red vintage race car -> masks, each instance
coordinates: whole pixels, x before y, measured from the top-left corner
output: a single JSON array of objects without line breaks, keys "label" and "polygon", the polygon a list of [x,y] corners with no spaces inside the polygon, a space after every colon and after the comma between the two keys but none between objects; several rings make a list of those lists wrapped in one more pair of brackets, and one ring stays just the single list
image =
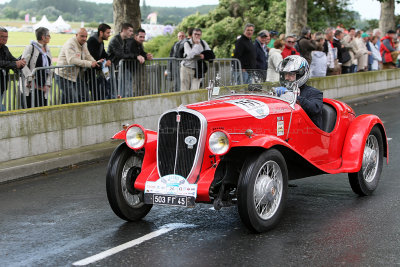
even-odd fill
[{"label": "red vintage race car", "polygon": [[323,99],[323,125],[319,129],[296,102],[297,92],[288,92],[279,97],[262,87],[243,92],[232,92],[224,88],[212,87],[209,91],[209,101],[182,106],[164,113],[159,119],[157,132],[146,129],[139,125],[133,124],[118,133],[112,138],[124,140],[114,151],[109,162],[107,174],[107,194],[109,202],[115,214],[127,221],[137,221],[148,213],[154,204],[191,207],[200,202],[213,204],[216,210],[224,206],[237,205],[241,220],[253,232],[263,232],[275,226],[283,213],[289,180],[321,174],[347,173],[352,190],[359,195],[369,195],[376,189],[382,169],[384,156],[388,159],[388,142],[382,121],[376,115],[362,115],[357,117],[352,109],[344,103],[331,99]]}]

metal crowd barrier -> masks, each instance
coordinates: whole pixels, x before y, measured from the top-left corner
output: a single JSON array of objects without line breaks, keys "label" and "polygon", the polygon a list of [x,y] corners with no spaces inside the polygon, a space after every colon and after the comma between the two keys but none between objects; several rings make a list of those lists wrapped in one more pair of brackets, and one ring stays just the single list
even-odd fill
[{"label": "metal crowd barrier", "polygon": [[[54,74],[55,82],[52,83],[54,88],[51,91],[53,95],[51,98],[51,103],[58,104],[78,103],[80,102],[95,101],[116,98],[116,83],[113,66],[109,67],[108,72],[104,72],[102,69],[92,68],[85,68],[87,69],[78,68],[73,65],[66,66],[57,66],[52,68],[56,69]],[[40,78],[40,75],[35,75],[36,78]],[[45,68],[38,68],[39,71]],[[39,72],[35,73],[39,74]]]},{"label": "metal crowd barrier", "polygon": [[[183,59],[171,58],[157,58],[141,64],[136,60],[121,60],[117,68],[111,66],[108,73],[104,73],[102,69],[80,68],[71,65],[34,68],[30,77],[25,77],[21,70],[8,70],[0,69],[1,85],[1,111],[8,110],[14,110],[35,107],[111,99],[181,91],[181,71]],[[242,72],[240,62],[236,59],[215,59],[209,62],[205,60],[207,72],[203,73],[200,88],[206,88],[210,80],[218,81],[220,85],[226,86],[243,84]],[[195,71],[201,71],[196,67]]]},{"label": "metal crowd barrier", "polygon": [[[181,74],[182,62],[188,59],[168,58],[159,58],[147,61],[142,64],[137,60],[120,60],[117,73],[118,89],[118,95],[125,97],[146,95],[153,94],[181,91]],[[242,72],[240,62],[236,59],[215,59],[211,61],[205,61],[207,71],[202,76],[201,88],[207,87],[210,80],[219,80],[220,84],[227,86],[243,84],[242,75],[236,74]],[[200,72],[197,64],[195,64],[194,73]]]},{"label": "metal crowd barrier", "polygon": [[108,74],[99,69],[86,69],[78,68],[72,65],[65,66],[56,66],[35,68],[30,77],[25,77],[22,71],[18,70],[8,70],[0,69],[1,99],[1,111],[7,111],[35,107],[55,105],[109,99],[117,97],[115,76],[114,75],[114,67],[110,66]]},{"label": "metal crowd barrier", "polygon": [[19,70],[11,70],[1,69],[0,82],[0,88],[1,86],[0,95],[0,111],[15,110],[23,108],[27,104],[23,102],[20,96],[19,84],[21,83],[21,75]]}]

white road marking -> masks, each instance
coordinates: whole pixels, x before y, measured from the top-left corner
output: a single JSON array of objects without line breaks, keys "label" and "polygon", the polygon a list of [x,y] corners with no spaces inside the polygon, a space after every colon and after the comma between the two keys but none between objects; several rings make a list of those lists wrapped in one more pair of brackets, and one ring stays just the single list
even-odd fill
[{"label": "white road marking", "polygon": [[176,229],[185,228],[189,228],[196,227],[196,225],[180,223],[173,223],[171,224],[167,224],[163,226],[158,230],[145,235],[141,237],[123,244],[116,247],[112,248],[90,257],[81,260],[73,263],[74,266],[82,266],[90,264],[113,255],[120,252],[124,250],[140,244],[146,241]]},{"label": "white road marking", "polygon": [[391,138],[387,138],[388,141],[391,141],[393,139]]}]

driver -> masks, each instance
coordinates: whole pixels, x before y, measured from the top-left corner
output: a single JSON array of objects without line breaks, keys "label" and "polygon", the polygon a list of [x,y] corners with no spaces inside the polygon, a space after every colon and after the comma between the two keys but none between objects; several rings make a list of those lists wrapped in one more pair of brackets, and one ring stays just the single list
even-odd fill
[{"label": "driver", "polygon": [[295,82],[300,90],[300,94],[297,98],[297,102],[303,109],[314,123],[314,124],[320,128],[322,124],[323,93],[317,89],[313,87],[306,85],[310,75],[309,66],[307,62],[303,57],[297,55],[293,55],[287,57],[282,61],[278,67],[279,72],[280,76],[280,83],[282,87],[277,87],[275,90],[278,96],[285,93],[288,89],[286,88],[293,88]]}]

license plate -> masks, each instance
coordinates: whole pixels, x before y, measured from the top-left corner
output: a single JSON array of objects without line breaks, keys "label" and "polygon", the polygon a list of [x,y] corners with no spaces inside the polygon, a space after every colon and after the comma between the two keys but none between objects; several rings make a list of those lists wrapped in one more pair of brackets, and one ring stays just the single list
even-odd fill
[{"label": "license plate", "polygon": [[195,198],[194,197],[186,196],[168,195],[147,193],[144,198],[144,202],[147,204],[166,205],[173,206],[190,207],[194,207]]}]

